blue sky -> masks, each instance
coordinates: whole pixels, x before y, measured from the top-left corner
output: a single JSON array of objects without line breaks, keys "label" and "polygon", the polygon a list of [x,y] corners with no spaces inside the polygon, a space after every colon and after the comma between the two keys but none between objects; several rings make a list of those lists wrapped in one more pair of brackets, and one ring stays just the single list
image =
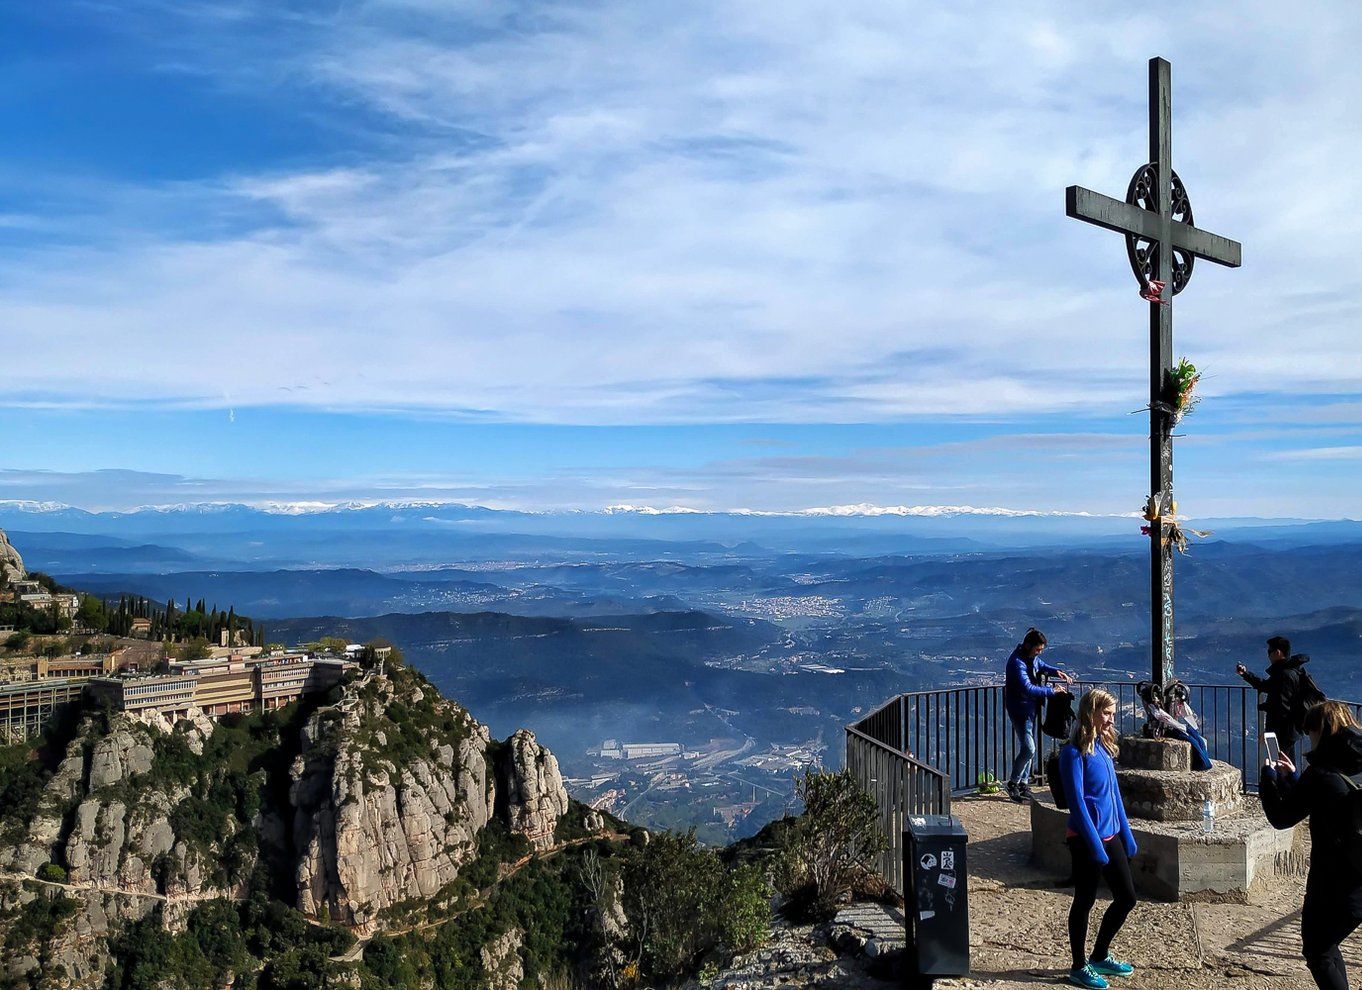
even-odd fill
[{"label": "blue sky", "polygon": [[1146,496],[1146,314],[1116,236],[1064,218],[1063,187],[1076,182],[1119,197],[1145,152],[1145,61],[1157,53],[1174,63],[1174,159],[1202,226],[1244,242],[1245,267],[1233,272],[1203,263],[1176,305],[1175,348],[1205,369],[1202,404],[1182,425],[1174,476],[1184,514],[1357,518],[1362,406],[1359,134],[1362,11],[1350,4],[959,4],[460,3],[431,0],[53,2],[0,11],[0,434],[0,498],[55,500],[95,509],[178,502],[442,498],[529,509],[631,505],[777,509],[838,505],[961,505],[1104,513],[1134,511]]}]

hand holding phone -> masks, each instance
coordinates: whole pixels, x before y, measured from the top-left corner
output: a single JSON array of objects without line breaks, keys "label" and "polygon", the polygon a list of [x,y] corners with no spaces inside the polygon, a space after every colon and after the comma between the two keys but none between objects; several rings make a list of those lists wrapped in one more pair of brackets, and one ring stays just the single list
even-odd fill
[{"label": "hand holding phone", "polygon": [[1264,744],[1267,750],[1269,764],[1275,766],[1279,761],[1281,754],[1278,738],[1276,734],[1272,732],[1265,732],[1263,738]]}]

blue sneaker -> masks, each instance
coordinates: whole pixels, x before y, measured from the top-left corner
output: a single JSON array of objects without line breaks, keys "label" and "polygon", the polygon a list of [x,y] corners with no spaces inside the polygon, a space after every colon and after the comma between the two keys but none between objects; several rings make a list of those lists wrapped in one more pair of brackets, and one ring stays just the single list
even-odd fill
[{"label": "blue sneaker", "polygon": [[1069,981],[1077,986],[1093,990],[1106,990],[1109,986],[1108,982],[1096,972],[1092,963],[1081,967],[1075,967],[1070,970],[1067,977]]},{"label": "blue sneaker", "polygon": [[1119,960],[1109,955],[1101,960],[1090,960],[1088,967],[1098,974],[1106,976],[1130,976],[1135,968],[1130,964]]}]

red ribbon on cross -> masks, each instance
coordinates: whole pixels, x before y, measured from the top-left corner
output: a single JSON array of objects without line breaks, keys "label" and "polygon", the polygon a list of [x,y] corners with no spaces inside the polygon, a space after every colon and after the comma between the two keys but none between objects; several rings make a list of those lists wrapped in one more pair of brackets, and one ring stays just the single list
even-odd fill
[{"label": "red ribbon on cross", "polygon": [[1166,282],[1159,280],[1149,280],[1144,285],[1139,293],[1142,298],[1150,302],[1164,305],[1168,305],[1168,301],[1161,298],[1163,292],[1166,286]]}]

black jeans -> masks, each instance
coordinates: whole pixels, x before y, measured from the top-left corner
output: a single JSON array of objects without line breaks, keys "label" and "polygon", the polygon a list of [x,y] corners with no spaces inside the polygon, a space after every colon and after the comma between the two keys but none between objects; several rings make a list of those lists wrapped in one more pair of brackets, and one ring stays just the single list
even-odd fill
[{"label": "black jeans", "polygon": [[[1121,837],[1117,835],[1105,842],[1103,847],[1109,862],[1103,867],[1093,859],[1086,842],[1080,835],[1067,839],[1072,859],[1075,890],[1074,901],[1068,916],[1068,926],[1074,968],[1083,967],[1089,959],[1104,959],[1109,955],[1111,943],[1137,901],[1128,860]],[[1096,900],[1098,884],[1104,877],[1113,897],[1112,903],[1103,914],[1094,948],[1090,956],[1084,953],[1090,912]]]},{"label": "black jeans", "polygon": [[1338,946],[1362,923],[1362,918],[1345,904],[1341,904],[1331,898],[1311,897],[1307,890],[1301,918],[1302,954],[1317,986],[1323,990],[1347,990],[1346,967]]}]

